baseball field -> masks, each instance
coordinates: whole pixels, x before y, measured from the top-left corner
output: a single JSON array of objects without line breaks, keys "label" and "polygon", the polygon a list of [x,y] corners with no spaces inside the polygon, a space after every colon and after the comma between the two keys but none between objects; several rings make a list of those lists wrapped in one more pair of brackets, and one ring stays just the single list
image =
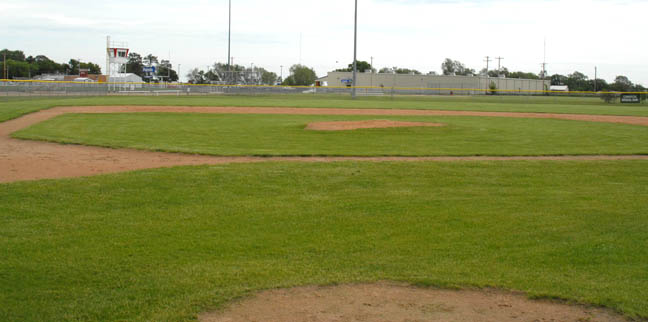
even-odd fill
[{"label": "baseball field", "polygon": [[[510,319],[530,320],[533,309],[512,300],[552,305],[545,313],[579,310],[563,320],[588,321],[647,320],[648,310],[648,105],[607,105],[597,98],[547,97],[367,97],[356,100],[339,96],[271,96],[0,98],[0,321],[238,321],[271,321],[269,313],[247,302],[260,294],[266,306],[285,313],[296,306],[304,321],[386,321],[405,316],[404,309],[416,310],[416,320],[504,320],[489,310],[462,312],[458,304],[473,298],[498,298],[490,307]],[[453,304],[415,304],[430,294],[457,299]],[[355,297],[363,312],[351,306],[347,311],[331,298],[348,298]],[[318,294],[313,302],[298,302],[312,296]],[[323,308],[312,303],[329,303]]]}]

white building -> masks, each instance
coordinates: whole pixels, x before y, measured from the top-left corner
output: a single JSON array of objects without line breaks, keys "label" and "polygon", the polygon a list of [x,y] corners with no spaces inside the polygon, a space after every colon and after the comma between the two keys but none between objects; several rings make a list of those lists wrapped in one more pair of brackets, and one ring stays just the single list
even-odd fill
[{"label": "white building", "polygon": [[113,75],[109,77],[108,82],[112,88],[113,83],[116,88],[128,89],[132,90],[136,88],[142,88],[143,79],[139,76],[135,74],[131,73],[119,73]]}]

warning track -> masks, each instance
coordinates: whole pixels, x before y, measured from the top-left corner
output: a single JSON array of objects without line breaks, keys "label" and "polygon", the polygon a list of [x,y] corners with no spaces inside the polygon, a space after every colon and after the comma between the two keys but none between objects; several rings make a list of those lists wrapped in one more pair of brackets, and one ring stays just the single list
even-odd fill
[{"label": "warning track", "polygon": [[154,152],[129,149],[112,149],[106,148],[11,139],[9,134],[32,125],[66,113],[139,113],[154,112],[187,113],[252,114],[332,115],[413,116],[465,116],[527,118],[543,118],[582,121],[616,123],[648,126],[648,117],[593,115],[458,111],[361,109],[307,108],[228,107],[109,106],[96,106],[94,107],[59,107],[30,114],[0,124],[0,182],[77,177],[152,168],[192,165],[279,161],[310,162],[361,161],[377,162],[386,161],[431,161],[442,162],[465,161],[566,160],[648,160],[648,155],[549,156],[522,156],[500,157],[487,156],[467,157],[280,157],[226,157]]}]

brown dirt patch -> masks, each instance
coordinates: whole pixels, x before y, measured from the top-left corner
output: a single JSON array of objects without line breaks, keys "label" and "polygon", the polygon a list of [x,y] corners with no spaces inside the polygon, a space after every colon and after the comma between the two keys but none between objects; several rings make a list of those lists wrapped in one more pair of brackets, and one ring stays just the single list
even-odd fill
[{"label": "brown dirt patch", "polygon": [[213,113],[331,115],[447,115],[554,118],[631,124],[648,126],[648,117],[600,116],[561,114],[476,112],[448,111],[404,110],[356,109],[281,108],[227,107],[168,107],[146,106],[101,106],[99,107],[61,107],[30,114],[10,121],[0,123],[0,183],[17,181],[77,177],[144,169],[188,165],[215,164],[246,162],[286,161],[309,162],[358,161],[436,161],[441,162],[464,161],[550,160],[618,160],[641,159],[648,160],[648,156],[575,156],[521,157],[268,157],[220,157],[143,151],[128,149],[113,149],[10,139],[9,134],[64,113],[115,113],[148,112]]},{"label": "brown dirt patch", "polygon": [[206,313],[199,316],[199,320],[203,322],[263,321],[268,322],[367,321],[381,322],[414,321],[491,321],[495,322],[518,321],[627,321],[621,316],[602,309],[573,305],[568,305],[549,301],[529,300],[524,295],[494,290],[465,290],[461,291],[426,289],[391,283],[350,285],[330,287],[305,287],[266,291],[255,296],[235,303],[222,312]]},{"label": "brown dirt patch", "polygon": [[407,122],[387,120],[366,120],[362,121],[347,121],[325,122],[319,122],[309,123],[305,129],[307,130],[330,131],[338,131],[362,129],[383,128],[413,127],[439,127],[444,125],[440,123],[420,122]]}]

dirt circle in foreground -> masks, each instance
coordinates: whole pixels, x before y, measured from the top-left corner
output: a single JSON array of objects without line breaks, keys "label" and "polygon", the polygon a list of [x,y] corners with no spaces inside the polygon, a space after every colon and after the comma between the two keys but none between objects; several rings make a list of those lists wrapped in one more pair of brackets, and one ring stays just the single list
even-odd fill
[{"label": "dirt circle in foreground", "polygon": [[394,283],[380,283],[376,284],[350,285],[326,287],[305,287],[265,291],[251,298],[235,303],[222,312],[206,313],[199,316],[199,320],[205,322],[261,321],[273,322],[366,321],[386,322],[441,321],[587,321],[627,321],[621,316],[602,309],[573,305],[569,305],[542,300],[529,300],[524,295],[494,290],[465,290],[459,291],[418,288]]},{"label": "dirt circle in foreground", "polygon": [[309,123],[305,129],[307,130],[330,131],[357,130],[356,129],[384,128],[407,127],[439,127],[445,125],[440,123],[420,122],[409,122],[386,120],[366,120],[364,121],[347,121],[325,122],[319,122]]}]

